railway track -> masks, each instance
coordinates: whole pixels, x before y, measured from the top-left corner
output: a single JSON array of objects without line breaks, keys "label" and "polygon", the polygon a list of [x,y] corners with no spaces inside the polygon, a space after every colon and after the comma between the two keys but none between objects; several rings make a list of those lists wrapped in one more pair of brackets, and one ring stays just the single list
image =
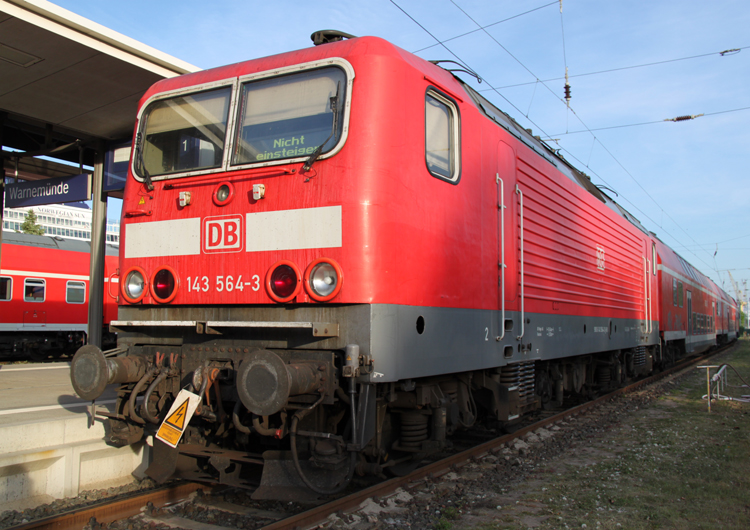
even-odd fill
[{"label": "railway track", "polygon": [[[518,440],[581,415],[596,415],[596,409],[604,407],[619,396],[636,391],[728,350],[733,345],[728,345],[702,356],[686,360],[665,371],[638,381],[598,398],[557,413],[547,414],[509,434],[492,439],[419,468],[406,476],[389,479],[308,509],[292,503],[254,503],[248,506],[240,499],[250,497],[241,491],[233,496],[231,488],[221,488],[192,483],[183,483],[94,505],[13,527],[8,530],[78,530],[84,527],[98,528],[102,525],[117,528],[116,522],[141,514],[144,527],[153,525],[177,528],[205,528],[206,522],[215,528],[228,527],[274,530],[311,528],[322,523],[332,514],[342,514],[354,510],[369,499],[382,499],[392,495],[398,490],[423,481],[436,480],[449,472],[458,472],[466,465],[488,456],[498,454]],[[173,513],[171,508],[192,499],[192,506],[178,515]],[[139,528],[131,524],[121,528]]]}]

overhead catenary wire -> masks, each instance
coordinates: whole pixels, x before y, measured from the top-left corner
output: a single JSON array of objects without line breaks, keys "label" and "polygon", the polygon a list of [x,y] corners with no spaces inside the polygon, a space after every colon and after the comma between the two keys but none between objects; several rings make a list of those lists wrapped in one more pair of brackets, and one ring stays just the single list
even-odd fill
[{"label": "overhead catenary wire", "polygon": [[750,237],[750,234],[744,234],[746,235],[734,237],[729,239],[726,239],[721,241],[702,244],[698,244],[695,246],[700,247],[711,247],[716,244],[716,245],[720,244]]},{"label": "overhead catenary wire", "polygon": [[436,43],[426,47],[415,50],[412,53],[416,54],[422,51],[438,46],[442,44],[483,30],[514,19],[531,13],[553,5],[557,4],[559,0],[553,0],[553,1],[543,5],[512,16],[487,25],[483,27],[460,34],[442,41],[437,40]]},{"label": "overhead catenary wire", "polygon": [[[647,67],[654,66],[676,62],[701,58],[715,55],[719,55],[723,57],[728,55],[732,55],[750,47],[750,46],[745,46],[719,52],[714,52],[685,57],[652,62],[609,69],[577,74],[570,76],[572,78],[598,75],[620,71]],[[496,87],[499,89],[512,88],[531,85],[537,81],[526,82]],[[564,79],[564,77],[557,77],[542,80],[545,82],[559,81]],[[730,54],[727,52],[735,52]]]},{"label": "overhead catenary wire", "polygon": [[713,112],[702,113],[697,115],[693,115],[687,118],[683,117],[671,118],[655,120],[644,122],[603,127],[556,133],[553,136],[571,135],[596,131],[608,130],[658,124],[662,124],[665,122],[677,122],[686,121],[700,117],[705,117],[750,110],[750,107],[740,107],[742,108],[731,109]]},{"label": "overhead catenary wire", "polygon": [[[555,97],[564,102],[564,99],[558,97],[553,89],[544,82],[519,59],[509,50],[484,28],[481,25],[453,0],[450,1],[457,8],[482,31],[501,48],[514,60],[549,91]],[[520,112],[522,112],[495,88],[487,83],[495,92],[512,105]],[[399,7],[402,11],[424,29],[427,31],[424,27]],[[455,53],[450,50],[442,42],[442,46],[456,57]],[[428,32],[433,38],[437,37]],[[396,5],[397,5],[394,0],[390,1]],[[536,125],[540,130],[542,128]],[[583,122],[579,117],[579,121]]]},{"label": "overhead catenary wire", "polygon": [[[627,198],[626,196],[622,195],[622,200],[628,204],[635,211],[655,225],[661,227],[661,224],[656,221]],[[614,186],[609,184],[603,177],[594,170],[587,166],[586,167],[590,172],[607,186],[611,188]],[[691,254],[710,269],[715,270],[714,268],[694,252],[686,248],[685,251]],[[583,165],[584,163],[571,152],[565,148],[561,148],[561,151],[563,151],[569,155],[571,159]],[[671,234],[666,232],[667,237],[684,247],[680,240]]]},{"label": "overhead catenary wire", "polygon": [[[670,216],[614,155],[594,134],[577,114],[571,106],[570,111],[589,132],[621,169],[634,181],[659,209],[665,215],[684,233],[696,244],[695,240]],[[476,69],[472,68],[443,42],[434,35],[425,27],[398,4],[393,0],[389,1],[430,36],[459,62],[471,70],[476,71]],[[460,10],[486,34],[515,60],[554,95],[554,91],[542,81],[524,64],[491,35],[474,19],[452,0],[451,1]],[[488,81],[482,76],[487,85],[518,112],[524,114],[521,110]],[[658,226],[663,228],[661,224],[655,221],[623,196],[624,199],[646,218]],[[610,188],[615,188],[597,174],[587,165],[582,162],[568,151],[564,150],[568,153],[591,171]],[[527,116],[528,120],[543,134],[547,137],[551,137],[544,129]],[[711,270],[716,270],[695,253],[689,252]],[[682,244],[675,236],[668,234],[673,240]],[[562,102],[562,98],[555,98]]]}]

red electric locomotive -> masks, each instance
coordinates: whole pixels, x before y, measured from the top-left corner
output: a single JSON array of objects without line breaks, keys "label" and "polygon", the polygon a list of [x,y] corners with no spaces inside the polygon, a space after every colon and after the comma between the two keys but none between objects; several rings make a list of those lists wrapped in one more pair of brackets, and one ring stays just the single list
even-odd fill
[{"label": "red electric locomotive", "polygon": [[[2,269],[0,273],[0,358],[29,358],[33,360],[43,360],[73,353],[86,342],[88,310],[90,243],[53,237],[6,232],[3,237]],[[113,298],[105,297],[103,317],[105,328],[103,339],[106,346],[114,346],[115,338],[108,330],[109,322],[117,316],[117,305]],[[106,275],[115,272],[117,265],[117,248],[107,245],[105,267]]]},{"label": "red electric locomotive", "polygon": [[[80,349],[73,362],[71,377],[79,396],[94,400],[110,382],[121,384],[116,414],[110,414],[112,444],[132,444],[155,432],[154,461],[146,473],[159,480],[174,475],[241,485],[249,483],[253,468],[264,464],[264,481],[256,496],[275,495],[284,480],[324,494],[342,489],[354,473],[405,472],[427,454],[444,448],[448,434],[481,421],[510,424],[529,411],[561,402],[566,394],[598,392],[667,362],[665,351],[680,353],[709,343],[708,333],[675,335],[661,324],[672,294],[662,295],[674,254],[571,165],[451,73],[376,37],[343,39],[334,32],[322,32],[315,47],[160,81],[141,99],[123,208],[120,263],[122,300],[117,322],[119,354],[107,357],[94,346]],[[706,296],[726,296],[700,276]]]}]

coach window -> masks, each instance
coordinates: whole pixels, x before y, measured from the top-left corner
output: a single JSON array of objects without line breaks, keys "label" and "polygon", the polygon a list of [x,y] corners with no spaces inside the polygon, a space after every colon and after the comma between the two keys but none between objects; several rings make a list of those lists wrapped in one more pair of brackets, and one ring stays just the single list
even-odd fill
[{"label": "coach window", "polygon": [[46,281],[42,279],[24,279],[24,301],[31,302],[45,302],[45,293]]},{"label": "coach window", "polygon": [[0,301],[10,301],[12,298],[12,277],[0,277]]},{"label": "coach window", "polygon": [[134,169],[142,177],[164,175],[217,168],[222,165],[226,131],[230,104],[231,86],[208,91],[162,99],[149,104],[141,119],[142,126],[139,135],[144,139],[136,141],[134,161]]},{"label": "coach window", "polygon": [[672,286],[673,292],[673,306],[677,306],[678,304],[677,280],[673,278]]},{"label": "coach window", "polygon": [[427,168],[434,177],[456,183],[460,176],[459,131],[459,120],[457,106],[446,97],[431,90],[426,93],[425,112],[425,155]]},{"label": "coach window", "polygon": [[682,282],[678,282],[678,297],[679,307],[682,308],[683,306],[684,293],[683,292],[683,284]]},{"label": "coach window", "polygon": [[66,289],[66,302],[73,304],[83,304],[85,301],[85,283],[76,281],[68,281]]}]

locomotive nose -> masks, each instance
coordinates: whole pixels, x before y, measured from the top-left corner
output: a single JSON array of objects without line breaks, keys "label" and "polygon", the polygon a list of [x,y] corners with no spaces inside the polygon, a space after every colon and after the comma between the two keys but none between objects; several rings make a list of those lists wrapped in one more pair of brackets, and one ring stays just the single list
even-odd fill
[{"label": "locomotive nose", "polygon": [[263,416],[276,413],[285,405],[290,396],[298,395],[313,392],[320,386],[322,374],[319,370],[317,363],[310,363],[300,362],[287,364],[276,354],[267,350],[255,350],[247,359],[242,362],[237,375],[237,388],[240,399],[247,409],[252,413]]}]

